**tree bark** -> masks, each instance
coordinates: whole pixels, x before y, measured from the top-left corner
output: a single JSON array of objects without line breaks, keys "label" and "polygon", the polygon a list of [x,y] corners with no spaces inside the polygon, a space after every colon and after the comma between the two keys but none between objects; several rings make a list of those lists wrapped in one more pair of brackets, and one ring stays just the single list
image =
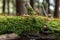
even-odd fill
[{"label": "tree bark", "polygon": [[34,7],[34,1],[36,0],[30,0],[30,4],[32,7],[33,9]]},{"label": "tree bark", "polygon": [[55,0],[55,7],[54,18],[59,18],[59,2],[60,4],[59,0]]},{"label": "tree bark", "polygon": [[48,14],[50,14],[50,7],[49,9],[50,5],[49,0],[47,1],[48,3]]},{"label": "tree bark", "polygon": [[3,8],[2,12],[5,13],[5,0],[3,0]]},{"label": "tree bark", "polygon": [[10,8],[9,10],[10,6],[9,8],[10,4],[9,6],[10,0],[7,0],[7,4],[8,10],[8,14],[10,14]]},{"label": "tree bark", "polygon": [[26,10],[25,5],[25,1],[23,0],[16,0],[16,15],[18,16],[23,15],[27,13]]}]

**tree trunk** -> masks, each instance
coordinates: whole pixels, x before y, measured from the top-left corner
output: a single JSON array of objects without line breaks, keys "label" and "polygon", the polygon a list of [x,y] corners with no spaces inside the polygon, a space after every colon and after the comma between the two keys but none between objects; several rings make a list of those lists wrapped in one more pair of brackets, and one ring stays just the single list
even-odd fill
[{"label": "tree trunk", "polygon": [[59,0],[55,0],[55,7],[54,18],[59,18],[59,2],[60,4]]},{"label": "tree trunk", "polygon": [[48,14],[50,14],[50,7],[49,9],[50,5],[49,0],[48,1]]},{"label": "tree trunk", "polygon": [[5,0],[3,0],[3,8],[2,12],[5,13]]},{"label": "tree trunk", "polygon": [[33,9],[34,7],[34,1],[36,0],[30,0],[30,4],[32,7]]},{"label": "tree trunk", "polygon": [[10,0],[7,0],[7,4],[8,10],[8,14],[10,14],[10,8],[9,10],[10,7],[9,6]]},{"label": "tree trunk", "polygon": [[25,6],[25,1],[23,0],[16,0],[16,15],[18,16],[23,15],[27,13]]}]

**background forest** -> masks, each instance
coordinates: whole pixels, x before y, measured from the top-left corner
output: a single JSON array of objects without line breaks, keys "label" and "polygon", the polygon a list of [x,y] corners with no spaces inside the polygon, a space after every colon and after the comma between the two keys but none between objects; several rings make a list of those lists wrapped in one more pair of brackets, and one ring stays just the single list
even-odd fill
[{"label": "background forest", "polygon": [[[0,1],[0,10],[1,12],[0,13],[7,13],[12,15],[20,15],[22,11],[23,10],[23,13],[22,14],[33,14],[33,11],[36,12],[36,14],[38,14],[38,15],[43,15],[43,16],[51,16],[52,18],[56,17],[56,18],[60,18],[60,0],[23,0],[21,1],[21,0],[2,0]],[[32,11],[29,13],[29,11]],[[20,7],[22,8],[20,9]],[[23,9],[21,10],[21,9]],[[20,11],[19,10],[20,10]],[[25,12],[24,12],[25,11]]]}]

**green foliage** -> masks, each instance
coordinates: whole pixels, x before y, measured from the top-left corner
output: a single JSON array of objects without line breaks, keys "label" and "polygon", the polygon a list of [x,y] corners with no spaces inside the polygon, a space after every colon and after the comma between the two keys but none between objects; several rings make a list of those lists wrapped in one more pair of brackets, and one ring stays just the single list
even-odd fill
[{"label": "green foliage", "polygon": [[52,21],[48,21],[47,23],[50,29],[56,32],[56,33],[59,32],[60,32],[60,21],[56,20],[50,20]]},{"label": "green foliage", "polygon": [[[6,16],[0,16],[0,34],[13,33],[19,34],[26,33],[37,33],[38,31],[42,31],[44,27],[44,25],[46,25],[47,24],[50,29],[55,32],[57,31],[60,30],[60,22],[55,20],[54,20],[49,21],[45,20],[46,19],[39,16],[38,16],[34,17],[36,16],[24,17],[14,16],[10,16],[4,17]],[[57,29],[58,29],[59,30],[57,30]]]},{"label": "green foliage", "polygon": [[37,26],[36,19],[34,18],[30,18],[18,17],[1,17],[0,20],[0,34],[4,34],[13,32],[14,33],[20,34],[24,33],[28,33],[32,31],[35,32],[37,32],[39,23]]},{"label": "green foliage", "polygon": [[29,15],[31,15],[35,14],[35,12],[32,7],[26,7]]}]

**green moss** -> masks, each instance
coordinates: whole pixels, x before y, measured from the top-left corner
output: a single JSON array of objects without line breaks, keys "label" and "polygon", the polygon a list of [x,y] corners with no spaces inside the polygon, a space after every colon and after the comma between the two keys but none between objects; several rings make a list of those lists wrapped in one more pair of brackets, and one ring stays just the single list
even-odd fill
[{"label": "green moss", "polygon": [[[24,33],[28,33],[32,32],[33,33],[37,33],[38,31],[42,31],[44,27],[44,25],[46,25],[50,28],[52,32],[57,33],[55,32],[60,32],[60,22],[56,20],[52,20],[50,21],[44,20],[46,19],[39,16],[35,16],[37,17],[33,16],[35,17],[31,16],[26,18],[26,17],[13,16],[0,16],[0,34],[13,33],[20,34]],[[48,31],[49,31],[49,30],[48,29]]]}]

